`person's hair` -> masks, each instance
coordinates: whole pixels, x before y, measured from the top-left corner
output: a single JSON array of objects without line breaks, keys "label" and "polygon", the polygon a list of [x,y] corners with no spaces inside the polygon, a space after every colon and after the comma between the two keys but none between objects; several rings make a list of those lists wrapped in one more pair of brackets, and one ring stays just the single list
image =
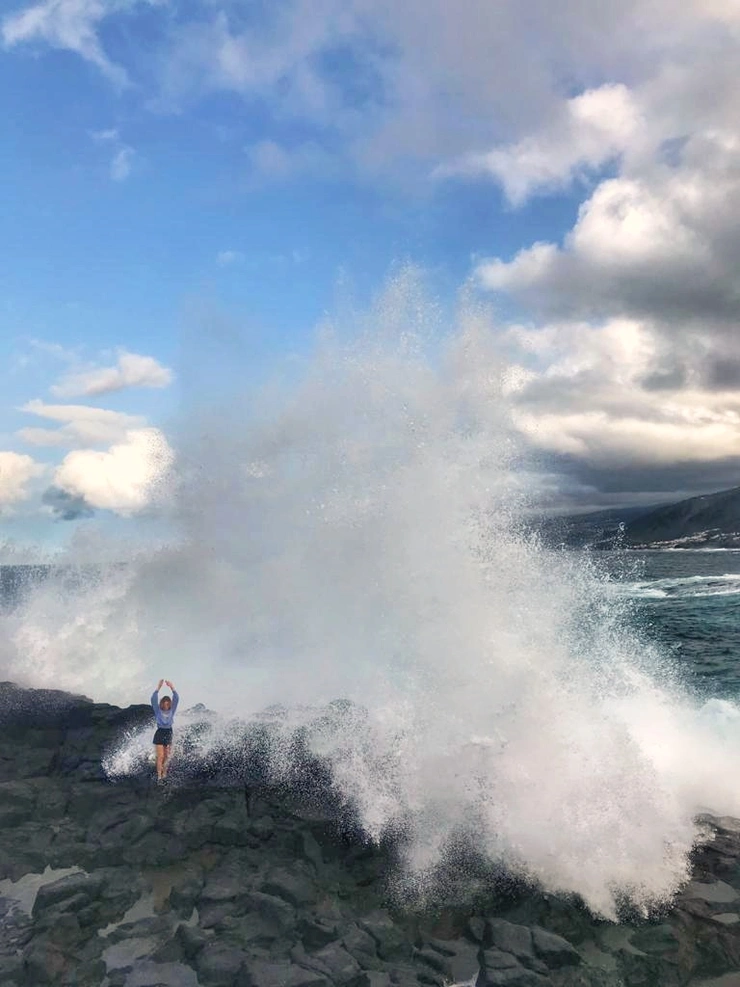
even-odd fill
[{"label": "person's hair", "polygon": [[159,704],[160,708],[164,708],[165,703],[170,704],[171,707],[172,702],[171,698],[167,696],[161,698]]}]

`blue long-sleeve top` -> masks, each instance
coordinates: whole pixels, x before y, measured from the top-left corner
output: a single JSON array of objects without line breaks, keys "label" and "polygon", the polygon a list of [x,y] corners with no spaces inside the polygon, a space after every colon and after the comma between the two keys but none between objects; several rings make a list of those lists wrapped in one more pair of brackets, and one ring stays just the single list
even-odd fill
[{"label": "blue long-sleeve top", "polygon": [[168,710],[164,710],[159,707],[159,691],[158,689],[153,692],[151,699],[151,703],[154,713],[157,727],[168,729],[172,727],[174,717],[179,701],[179,696],[176,690],[172,689],[172,707]]}]

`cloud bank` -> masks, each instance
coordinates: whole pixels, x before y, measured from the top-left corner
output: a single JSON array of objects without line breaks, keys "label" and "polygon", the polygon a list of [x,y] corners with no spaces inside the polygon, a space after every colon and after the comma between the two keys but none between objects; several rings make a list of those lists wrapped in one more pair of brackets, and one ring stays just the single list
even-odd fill
[{"label": "cloud bank", "polygon": [[[492,255],[475,262],[474,281],[522,323],[501,329],[511,356],[510,397],[521,432],[570,489],[601,493],[704,489],[735,483],[740,475],[737,396],[740,390],[740,277],[736,260],[740,243],[740,126],[736,95],[740,86],[740,7],[732,0],[612,0],[554,5],[548,0],[475,0],[452,7],[447,0],[297,0],[253,10],[227,2],[200,4],[86,0],[47,0],[9,12],[1,23],[7,49],[46,45],[76,53],[116,87],[129,85],[145,106],[181,112],[219,92],[241,99],[265,121],[260,133],[245,139],[245,161],[254,175],[289,180],[339,173],[367,179],[413,177],[413,183],[486,182],[512,212],[539,197],[567,194],[582,201],[575,221],[562,237],[518,244],[509,256]],[[89,397],[131,386],[167,386],[169,370],[127,353],[115,365],[70,372],[53,389],[56,397]],[[150,59],[129,59],[113,28],[124,21],[132,36],[157,19]],[[77,417],[54,430],[24,430],[28,441],[75,445],[83,426]],[[119,180],[126,177],[131,160],[125,157],[112,165]],[[236,251],[222,251],[218,264],[236,263]],[[123,441],[109,422],[108,444]],[[292,140],[285,140],[288,124],[299,123]]]}]

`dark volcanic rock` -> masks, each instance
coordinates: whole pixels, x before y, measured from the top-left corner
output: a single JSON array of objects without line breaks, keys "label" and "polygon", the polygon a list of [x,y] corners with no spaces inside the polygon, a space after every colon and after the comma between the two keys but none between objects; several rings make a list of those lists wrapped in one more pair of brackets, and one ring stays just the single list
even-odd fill
[{"label": "dark volcanic rock", "polygon": [[475,983],[480,987],[652,987],[729,987],[740,970],[740,821],[705,817],[709,838],[694,854],[694,878],[668,911],[655,919],[616,925],[594,919],[578,901],[537,894],[510,880],[500,887],[489,874],[490,896],[482,898],[478,879],[475,905],[439,903],[433,913],[401,907],[388,893],[395,864],[394,846],[369,846],[332,791],[325,773],[297,743],[300,788],[268,786],[258,730],[232,764],[207,766],[190,775],[182,766],[167,789],[158,789],[148,775],[111,783],[101,773],[101,758],[125,730],[150,722],[148,706],[121,710],[52,691],[25,691],[4,683],[0,695],[0,984],[18,987],[53,984],[63,987],[437,987],[452,983]]},{"label": "dark volcanic rock", "polygon": [[532,940],[535,954],[550,969],[557,969],[565,966],[576,965],[581,962],[581,957],[571,944],[561,937],[540,928],[536,927],[532,930]]}]

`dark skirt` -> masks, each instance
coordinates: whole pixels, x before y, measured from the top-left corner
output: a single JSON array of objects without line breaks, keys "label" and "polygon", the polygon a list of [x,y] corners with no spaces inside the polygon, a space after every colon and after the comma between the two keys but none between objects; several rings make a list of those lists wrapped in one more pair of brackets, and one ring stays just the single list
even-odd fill
[{"label": "dark skirt", "polygon": [[170,728],[158,728],[154,734],[153,743],[155,745],[161,745],[167,747],[172,745],[173,730]]}]

